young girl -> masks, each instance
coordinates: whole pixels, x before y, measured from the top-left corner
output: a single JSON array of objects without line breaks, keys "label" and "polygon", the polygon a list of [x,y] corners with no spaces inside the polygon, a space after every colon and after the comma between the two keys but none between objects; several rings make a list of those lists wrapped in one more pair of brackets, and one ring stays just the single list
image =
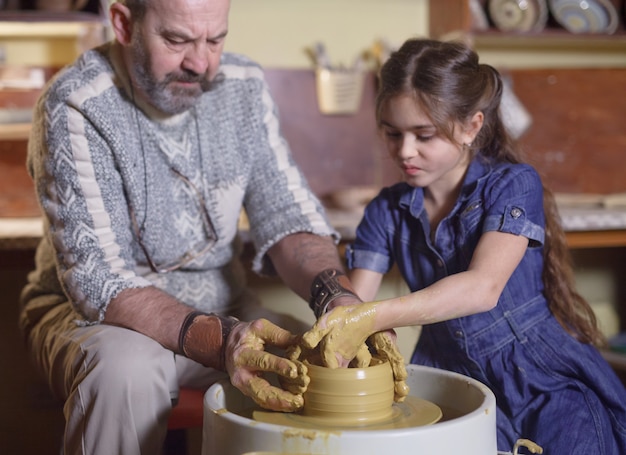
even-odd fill
[{"label": "young girl", "polygon": [[[410,39],[383,65],[380,77],[381,86],[377,102],[377,121],[390,155],[404,176],[404,182],[385,189],[368,205],[354,242],[347,252],[351,283],[366,304],[336,307],[322,316],[303,338],[303,345],[311,349],[319,344],[327,366],[346,365],[370,334],[402,326],[419,325],[424,327],[410,362],[458,372],[483,382],[496,394],[498,408],[497,423],[499,450],[509,450],[519,438],[532,439],[548,454],[626,455],[626,390],[595,347],[604,343],[591,309],[574,289],[573,276],[553,197],[544,187],[536,170],[522,162],[498,114],[503,85],[499,73],[490,66],[479,63],[477,54],[462,44]],[[395,263],[411,291],[410,295],[372,303],[382,279]]]}]

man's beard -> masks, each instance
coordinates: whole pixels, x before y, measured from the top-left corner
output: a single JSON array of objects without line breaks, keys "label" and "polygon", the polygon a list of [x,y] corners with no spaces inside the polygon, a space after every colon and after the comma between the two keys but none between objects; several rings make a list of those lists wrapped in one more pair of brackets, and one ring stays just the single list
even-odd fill
[{"label": "man's beard", "polygon": [[[161,81],[157,80],[151,70],[152,59],[150,55],[146,52],[142,37],[139,33],[133,33],[131,45],[131,61],[134,66],[128,70],[133,72],[138,88],[145,93],[150,103],[164,113],[173,115],[183,112],[191,108],[202,94],[214,88],[214,83],[208,77],[208,73],[199,74],[188,72],[170,72]],[[196,87],[184,87],[170,86],[170,82],[198,83]],[[217,77],[216,82],[221,78]]]}]

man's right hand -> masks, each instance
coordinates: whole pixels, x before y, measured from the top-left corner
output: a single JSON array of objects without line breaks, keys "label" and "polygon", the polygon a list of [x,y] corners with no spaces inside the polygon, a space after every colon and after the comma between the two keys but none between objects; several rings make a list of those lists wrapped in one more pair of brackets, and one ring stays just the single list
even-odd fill
[{"label": "man's right hand", "polygon": [[[262,407],[270,410],[286,412],[293,412],[301,409],[304,403],[301,393],[291,393],[298,389],[298,384],[301,380],[300,389],[306,390],[306,367],[299,362],[290,360],[270,353],[265,350],[266,346],[272,346],[282,349],[286,349],[298,341],[296,336],[264,319],[260,319],[249,323],[241,322],[234,326],[228,338],[225,349],[226,367],[232,384]],[[263,375],[267,372],[275,373],[280,377],[286,378],[293,387],[291,392],[272,385]]]}]

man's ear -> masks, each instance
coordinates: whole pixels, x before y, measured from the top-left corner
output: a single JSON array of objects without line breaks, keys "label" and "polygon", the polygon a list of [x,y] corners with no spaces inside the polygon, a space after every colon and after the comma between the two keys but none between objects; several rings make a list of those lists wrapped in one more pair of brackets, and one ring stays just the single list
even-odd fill
[{"label": "man's ear", "polygon": [[110,20],[113,32],[118,42],[125,46],[130,44],[132,35],[132,19],[130,11],[126,6],[118,2],[114,2],[110,7]]}]

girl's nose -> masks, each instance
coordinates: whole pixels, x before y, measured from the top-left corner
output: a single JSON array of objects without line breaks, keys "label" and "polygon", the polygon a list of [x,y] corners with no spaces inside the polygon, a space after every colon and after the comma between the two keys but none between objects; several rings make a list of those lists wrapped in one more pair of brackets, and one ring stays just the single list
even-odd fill
[{"label": "girl's nose", "polygon": [[399,146],[398,153],[399,157],[406,159],[414,156],[418,153],[415,141],[410,137],[404,136]]}]

